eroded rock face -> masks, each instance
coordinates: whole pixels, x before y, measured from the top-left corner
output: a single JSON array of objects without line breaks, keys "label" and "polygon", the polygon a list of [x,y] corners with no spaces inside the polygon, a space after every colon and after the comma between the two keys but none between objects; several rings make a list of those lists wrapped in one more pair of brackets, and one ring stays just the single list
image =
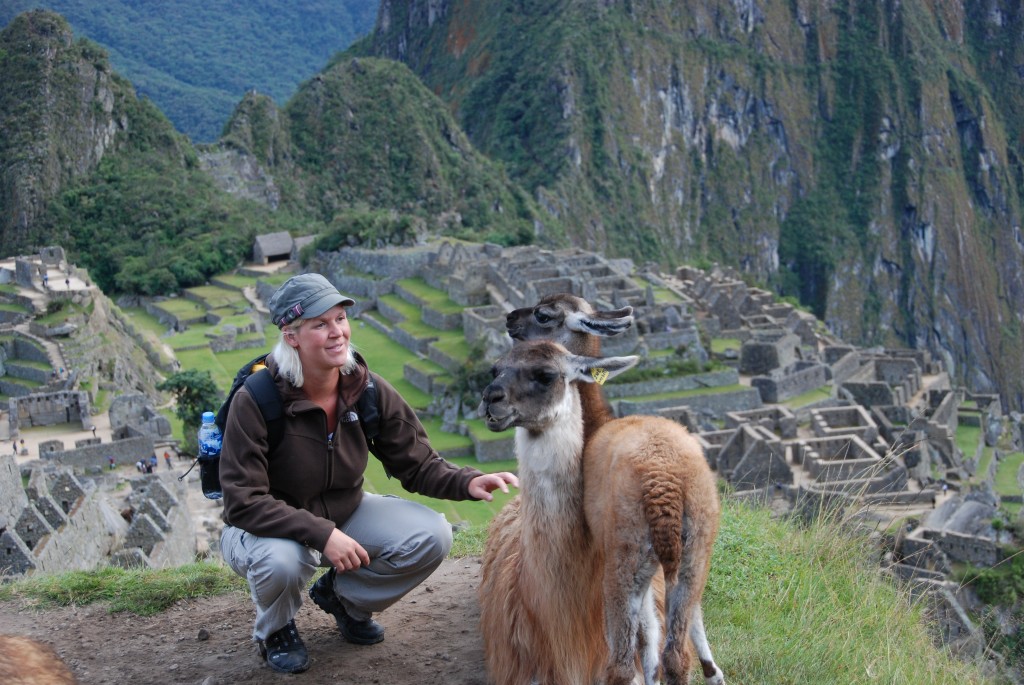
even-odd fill
[{"label": "eroded rock face", "polygon": [[[919,345],[942,357],[959,380],[980,392],[999,391],[1009,408],[1024,406],[1024,308],[1024,258],[1018,152],[1024,89],[1004,87],[1018,81],[1022,53],[1013,3],[994,0],[985,12],[967,12],[962,1],[906,2],[888,11],[863,3],[842,11],[817,0],[780,5],[719,0],[681,5],[648,2],[586,4],[550,13],[491,14],[491,3],[481,2],[472,17],[414,0],[384,2],[368,51],[404,61],[458,113],[475,146],[499,158],[565,222],[575,244],[609,254],[686,261],[704,257],[737,267],[755,280],[789,288],[845,339],[863,345]],[[503,40],[495,16],[516,24],[515,46]],[[966,66],[959,56],[967,47],[986,64]],[[926,52],[932,58],[927,68],[913,57]],[[559,32],[549,27],[564,21],[575,29]],[[505,93],[531,104],[512,106]]]},{"label": "eroded rock face", "polygon": [[135,98],[131,86],[111,73],[105,53],[93,44],[74,40],[70,26],[58,15],[43,11],[32,11],[19,16],[0,33],[0,50],[6,53],[3,74],[5,97],[0,97],[0,136],[4,141],[4,164],[0,169],[0,241],[9,255],[15,247],[30,244],[37,229],[34,223],[48,203],[66,183],[92,171],[107,152],[117,146],[127,131],[129,121],[122,104],[126,97]]}]

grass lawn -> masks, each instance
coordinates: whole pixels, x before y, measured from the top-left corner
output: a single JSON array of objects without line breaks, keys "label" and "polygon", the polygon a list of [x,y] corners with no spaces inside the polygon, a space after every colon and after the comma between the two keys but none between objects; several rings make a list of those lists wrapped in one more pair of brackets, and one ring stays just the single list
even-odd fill
[{"label": "grass lawn", "polygon": [[206,285],[189,288],[186,291],[200,298],[207,306],[207,308],[214,309],[221,307],[237,307],[239,304],[239,293],[234,290],[214,285]]},{"label": "grass lawn", "polygon": [[173,298],[154,303],[154,307],[173,315],[180,319],[187,319],[205,315],[206,309],[202,305],[184,298]]},{"label": "grass lawn", "polygon": [[1017,481],[1017,475],[1024,461],[1024,452],[1015,452],[1006,456],[1000,463],[997,468],[994,483],[994,488],[997,494],[1002,495],[1016,495],[1020,494],[1021,489]]},{"label": "grass lawn", "polygon": [[158,318],[150,313],[145,309],[141,307],[132,307],[122,309],[123,314],[130,320],[132,324],[138,331],[148,333],[159,339],[168,332],[168,326],[160,322]]},{"label": "grass lawn", "polygon": [[352,323],[352,343],[367,361],[370,368],[383,377],[399,391],[410,405],[417,409],[423,409],[431,402],[431,397],[405,380],[403,367],[411,358],[409,351],[372,327],[361,323],[356,318]]},{"label": "grass lawn", "polygon": [[742,346],[741,340],[729,338],[714,338],[711,342],[711,352],[715,354],[722,354],[728,350],[734,350],[738,353]]},{"label": "grass lawn", "polygon": [[[465,501],[459,502],[435,499],[407,492],[397,480],[387,476],[380,462],[371,456],[366,470],[364,487],[367,491],[382,494],[394,494],[410,500],[419,502],[444,515],[452,523],[464,522],[474,525],[485,526],[509,499],[518,492],[514,489],[508,494],[499,492],[494,493],[495,497],[493,502],[476,501]],[[490,472],[508,470],[500,465],[478,464],[472,459],[470,464],[476,468]]]},{"label": "grass lawn", "polygon": [[981,431],[980,427],[976,426],[965,425],[961,423],[958,427],[956,432],[955,439],[956,444],[966,458],[974,458],[981,440]]},{"label": "grass lawn", "polygon": [[420,299],[430,308],[443,314],[452,314],[459,313],[465,308],[451,300],[445,292],[428,285],[422,278],[412,278],[397,280],[397,284]]},{"label": "grass lawn", "polygon": [[645,401],[656,401],[666,399],[688,398],[692,397],[732,392],[749,390],[749,388],[740,384],[734,384],[734,385],[720,386],[709,388],[701,388],[639,396],[635,396],[620,398],[624,401],[642,402]]},{"label": "grass lawn", "polygon": [[241,291],[243,288],[255,286],[257,281],[255,277],[236,274],[226,274],[221,276],[216,277],[216,280]]},{"label": "grass lawn", "polygon": [[809,405],[824,400],[830,399],[832,395],[830,385],[826,385],[809,391],[787,401],[781,404],[791,409],[795,409]]}]

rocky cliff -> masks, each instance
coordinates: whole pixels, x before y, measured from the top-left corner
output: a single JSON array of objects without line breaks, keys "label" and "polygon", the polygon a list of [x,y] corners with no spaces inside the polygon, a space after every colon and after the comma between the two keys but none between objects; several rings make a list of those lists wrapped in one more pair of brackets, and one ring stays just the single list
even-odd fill
[{"label": "rocky cliff", "polygon": [[70,27],[58,15],[38,11],[19,15],[0,35],[0,71],[4,82],[0,92],[0,158],[5,162],[0,168],[0,242],[7,248],[27,247],[40,239],[38,220],[48,202],[71,180],[92,171],[106,152],[122,141],[129,123],[124,106],[125,98],[135,98],[130,85],[109,70],[105,54],[96,46],[86,41],[74,41]]},{"label": "rocky cliff", "polygon": [[592,249],[667,262],[724,261],[785,294],[797,296],[844,338],[859,344],[926,346],[945,360],[954,374],[978,391],[999,391],[1010,408],[1024,407],[1024,238],[1020,230],[1024,175],[1020,162],[1024,9],[1009,0],[913,0],[858,3],[850,0],[720,0],[591,2],[523,0],[384,0],[374,33],[351,51],[402,59],[447,103],[478,148],[507,164],[511,173],[564,221],[575,243]]}]

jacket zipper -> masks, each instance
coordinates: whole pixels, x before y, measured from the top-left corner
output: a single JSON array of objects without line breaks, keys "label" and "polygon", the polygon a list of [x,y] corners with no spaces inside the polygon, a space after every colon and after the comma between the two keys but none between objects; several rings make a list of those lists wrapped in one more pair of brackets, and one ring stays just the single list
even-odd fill
[{"label": "jacket zipper", "polygon": [[[324,490],[327,490],[333,480],[333,461],[332,457],[333,447],[333,432],[327,437],[327,477]],[[330,512],[325,498],[321,494],[321,501],[323,509],[325,513],[325,518],[331,520]],[[325,418],[325,425],[327,422],[326,413],[322,412]]]}]

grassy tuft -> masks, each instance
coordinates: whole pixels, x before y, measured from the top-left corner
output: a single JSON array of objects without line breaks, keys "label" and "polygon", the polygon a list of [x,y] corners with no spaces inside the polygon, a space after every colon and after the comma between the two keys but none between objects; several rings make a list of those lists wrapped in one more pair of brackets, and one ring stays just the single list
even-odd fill
[{"label": "grassy tuft", "polygon": [[710,641],[727,681],[736,685],[759,683],[931,684],[987,682],[974,666],[958,661],[933,643],[922,618],[922,607],[879,574],[877,559],[865,539],[833,522],[815,522],[804,530],[791,523],[772,519],[769,511],[726,502],[704,606]]},{"label": "grassy tuft", "polygon": [[100,602],[109,602],[110,613],[127,611],[142,616],[155,614],[167,609],[180,600],[223,594],[227,592],[248,592],[245,582],[224,565],[211,563],[195,563],[169,569],[126,569],[107,567],[94,571],[74,571],[48,575],[34,576],[0,587],[0,601],[19,599],[33,600],[41,608],[56,606],[77,606]]}]

